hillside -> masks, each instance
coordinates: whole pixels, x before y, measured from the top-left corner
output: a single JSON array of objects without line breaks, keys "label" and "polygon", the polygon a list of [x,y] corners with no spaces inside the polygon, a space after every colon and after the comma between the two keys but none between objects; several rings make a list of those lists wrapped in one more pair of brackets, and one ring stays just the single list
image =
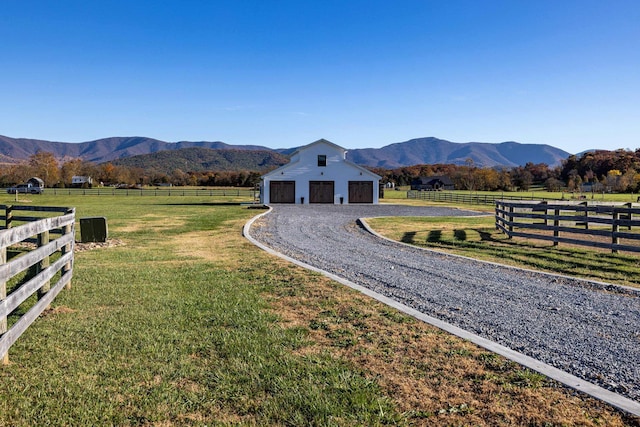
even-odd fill
[{"label": "hillside", "polygon": [[421,164],[451,164],[462,165],[471,158],[476,166],[483,167],[505,166],[510,167],[524,165],[528,162],[536,163],[545,163],[551,166],[560,165],[561,161],[569,157],[570,153],[548,145],[532,144],[523,144],[515,142],[505,142],[498,144],[471,142],[467,143],[456,143],[431,137],[414,139],[400,143],[393,144],[377,149],[360,149],[350,150],[347,154],[347,158],[355,163],[374,167],[391,168]]},{"label": "hillside", "polygon": [[187,172],[216,171],[224,172],[249,170],[254,171],[267,171],[289,162],[287,157],[272,151],[260,150],[211,149],[194,147],[134,156],[115,160],[110,163],[116,165],[134,167],[150,170],[169,175],[177,169]]},{"label": "hillside", "polygon": [[[427,137],[392,144],[381,148],[354,149],[347,152],[347,158],[357,164],[372,167],[392,168],[422,164],[464,164],[468,159],[472,159],[475,165],[481,167],[505,166],[510,167],[523,165],[528,162],[545,163],[551,166],[557,166],[571,154],[548,145],[507,142],[497,144],[474,142],[456,143],[432,137]],[[0,157],[1,161],[6,163],[24,160],[39,151],[51,152],[59,159],[79,158],[96,163],[101,163],[141,155],[179,150],[187,148],[204,148],[218,150],[247,151],[267,151],[286,156],[292,153],[296,148],[287,148],[276,150],[254,145],[230,145],[219,141],[215,142],[200,141],[196,142],[184,141],[172,143],[144,137],[114,137],[79,143],[67,143],[0,136]]]},{"label": "hillside", "polygon": [[19,160],[23,160],[39,151],[51,152],[59,159],[72,158],[80,158],[87,161],[98,163],[139,155],[188,148],[230,149],[239,150],[270,150],[266,147],[247,145],[231,145],[220,142],[208,142],[204,141],[196,142],[184,141],[171,143],[145,137],[114,137],[79,143],[69,143],[20,138],[12,138],[0,135],[0,153],[8,157]]}]

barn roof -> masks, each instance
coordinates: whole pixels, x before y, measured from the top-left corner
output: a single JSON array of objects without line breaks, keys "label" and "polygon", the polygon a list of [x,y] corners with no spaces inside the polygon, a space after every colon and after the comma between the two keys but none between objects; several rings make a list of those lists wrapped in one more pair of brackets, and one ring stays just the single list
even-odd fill
[{"label": "barn roof", "polygon": [[345,159],[343,154],[349,151],[325,139],[320,139],[304,146],[300,147],[291,155],[292,161],[282,166],[263,175],[262,176],[263,179],[280,174],[284,170],[294,167],[299,162],[298,155],[300,152],[319,144],[327,145],[332,148],[342,152],[342,158],[341,163],[350,167],[354,168],[376,180],[382,179],[382,177],[363,167]]},{"label": "barn roof", "polygon": [[320,139],[304,146],[298,147],[292,154],[292,156],[303,150],[304,150],[318,144],[323,144],[328,145],[332,147],[345,153],[349,151],[344,148],[323,138]]}]

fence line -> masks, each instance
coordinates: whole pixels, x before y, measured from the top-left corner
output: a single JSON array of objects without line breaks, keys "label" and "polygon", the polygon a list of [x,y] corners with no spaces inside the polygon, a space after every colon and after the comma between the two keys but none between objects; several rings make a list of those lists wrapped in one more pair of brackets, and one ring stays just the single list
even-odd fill
[{"label": "fence line", "polygon": [[190,188],[189,189],[165,187],[157,188],[126,188],[104,187],[95,187],[93,188],[47,188],[45,193],[57,195],[68,195],[87,196],[89,195],[102,196],[192,196],[247,197],[247,199],[253,199],[257,191],[251,188],[241,189],[236,188],[222,189]]},{"label": "fence line", "polygon": [[[25,331],[51,303],[62,289],[70,287],[73,270],[73,249],[75,237],[75,208],[67,208],[23,206],[0,206],[5,209],[4,228],[0,230],[0,363],[8,363],[8,350]],[[14,211],[33,211],[42,214],[59,213],[55,217],[17,216],[13,215]],[[20,308],[24,312],[9,326],[10,315]],[[37,295],[37,302],[30,307],[28,300],[33,295]],[[52,240],[50,234],[58,234],[61,236]],[[56,280],[55,285],[51,285],[51,280]],[[16,222],[25,222],[16,226]]]},{"label": "fence line", "polygon": [[407,199],[416,199],[439,202],[446,202],[470,204],[476,204],[480,205],[484,204],[489,205],[494,205],[497,200],[559,200],[556,198],[548,198],[534,197],[534,195],[527,196],[526,193],[521,193],[515,196],[510,196],[491,194],[462,194],[454,192],[444,191],[423,191],[409,190],[407,193]]},{"label": "fence line", "polygon": [[[619,251],[640,252],[640,220],[636,219],[640,213],[640,207],[634,207],[632,203],[620,204],[605,204],[589,202],[569,203],[540,201],[536,202],[496,200],[495,205],[496,228],[509,236],[550,241],[556,246],[561,243],[608,249],[615,253]],[[537,233],[522,231],[523,230],[536,230]]]}]

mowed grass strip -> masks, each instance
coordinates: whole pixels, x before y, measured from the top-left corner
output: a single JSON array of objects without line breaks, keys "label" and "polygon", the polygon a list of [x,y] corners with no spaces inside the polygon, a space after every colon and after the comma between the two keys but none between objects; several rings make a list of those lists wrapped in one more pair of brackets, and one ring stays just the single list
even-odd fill
[{"label": "mowed grass strip", "polygon": [[635,421],[592,399],[567,390],[529,370],[401,314],[321,276],[290,265],[255,248],[240,236],[243,223],[257,213],[238,206],[217,206],[199,198],[108,199],[100,198],[55,199],[53,205],[78,206],[78,216],[107,216],[111,237],[121,245],[77,253],[72,290],[63,290],[48,313],[40,318],[10,351],[11,364],[0,368],[0,426],[60,425],[588,425],[632,425]]},{"label": "mowed grass strip", "polygon": [[367,223],[379,233],[391,239],[413,245],[483,260],[532,269],[635,287],[640,287],[640,256],[627,254],[614,254],[606,250],[599,250],[563,244],[556,246],[549,242],[537,240],[518,238],[509,239],[506,235],[495,229],[495,221],[493,216],[485,217],[444,217],[376,218],[368,219]]}]

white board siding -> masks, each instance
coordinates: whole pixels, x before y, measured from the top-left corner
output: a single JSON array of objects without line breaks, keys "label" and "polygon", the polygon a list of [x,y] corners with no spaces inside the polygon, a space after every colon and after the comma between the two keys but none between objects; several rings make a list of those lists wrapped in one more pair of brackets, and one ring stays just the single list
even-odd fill
[{"label": "white board siding", "polygon": [[[261,195],[261,202],[267,204],[271,203],[270,192],[270,181],[295,181],[295,203],[310,203],[310,181],[334,181],[333,203],[337,205],[341,202],[347,204],[349,200],[349,181],[370,181],[373,191],[371,203],[377,204],[379,200],[378,188],[381,177],[365,169],[346,160],[346,150],[326,140],[320,140],[299,149],[292,155],[290,163],[262,176]],[[326,155],[326,166],[318,166],[318,155]]]}]

